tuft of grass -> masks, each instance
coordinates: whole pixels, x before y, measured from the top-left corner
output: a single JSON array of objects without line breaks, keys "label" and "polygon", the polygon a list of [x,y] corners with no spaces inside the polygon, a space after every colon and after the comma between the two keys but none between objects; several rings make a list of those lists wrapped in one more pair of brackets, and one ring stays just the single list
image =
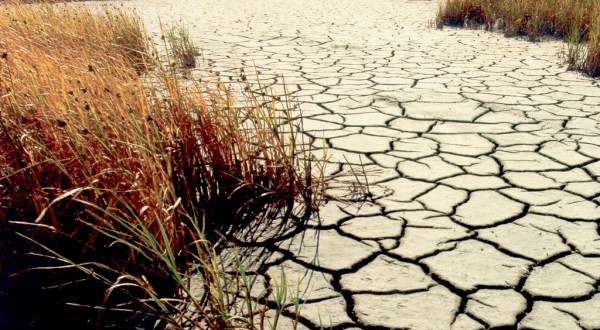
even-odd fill
[{"label": "tuft of grass", "polygon": [[[27,306],[35,329],[58,327],[64,320],[56,315],[73,315],[72,307],[86,307],[87,313],[76,313],[69,321],[82,328],[133,325],[160,319],[178,328],[191,321],[199,326],[217,329],[237,324],[228,284],[236,279],[220,268],[218,256],[223,238],[255,221],[268,221],[272,215],[314,210],[321,182],[311,173],[316,163],[304,151],[288,101],[281,104],[264,90],[259,98],[250,92],[238,97],[222,83],[209,86],[182,81],[150,54],[157,54],[137,16],[114,8],[94,14],[84,5],[26,5],[8,1],[0,4],[0,252],[0,288],[8,288],[0,305]],[[200,298],[194,298],[190,284],[196,272],[204,289]],[[195,307],[193,317],[177,311],[191,304]],[[45,309],[57,324],[40,317]]]},{"label": "tuft of grass", "polygon": [[196,56],[200,55],[199,50],[190,38],[188,28],[181,24],[172,24],[166,27],[165,36],[168,47],[170,50],[172,57],[178,66],[185,69],[190,69],[196,67]]},{"label": "tuft of grass", "polygon": [[569,64],[569,69],[578,69],[583,68],[586,56],[586,48],[584,42],[584,31],[580,31],[578,27],[573,27],[569,34],[567,38],[568,45],[568,49],[565,55],[566,59]]},{"label": "tuft of grass", "polygon": [[487,29],[500,29],[508,36],[527,36],[529,40],[536,41],[545,36],[551,36],[566,39],[569,43],[569,53],[566,58],[571,68],[580,70],[592,76],[600,76],[600,52],[599,24],[600,2],[592,0],[447,0],[440,3],[436,16],[436,26],[441,29],[444,25],[457,26],[483,26]]}]

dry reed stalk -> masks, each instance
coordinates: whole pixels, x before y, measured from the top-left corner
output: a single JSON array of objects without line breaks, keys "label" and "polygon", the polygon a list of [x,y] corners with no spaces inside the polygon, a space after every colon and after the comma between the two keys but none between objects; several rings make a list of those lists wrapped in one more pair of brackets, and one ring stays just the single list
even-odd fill
[{"label": "dry reed stalk", "polygon": [[[113,8],[96,14],[82,5],[25,5],[6,1],[0,7],[0,233],[0,245],[16,242],[19,255],[30,251],[51,253],[57,261],[43,261],[39,268],[47,269],[46,262],[59,272],[65,264],[110,289],[100,303],[92,293],[79,304],[100,304],[133,312],[140,311],[166,317],[178,305],[169,299],[189,295],[186,277],[194,263],[202,264],[206,286],[213,286],[218,275],[209,243],[196,244],[208,235],[214,240],[220,237],[216,232],[226,232],[238,228],[260,216],[291,208],[298,202],[311,210],[318,183],[311,175],[311,160],[303,156],[290,111],[277,112],[274,98],[258,99],[249,93],[241,104],[223,84],[209,88],[199,85],[187,86],[149,54],[153,52],[138,18]],[[8,267],[11,256],[1,255],[0,268]],[[220,310],[203,318],[209,320],[227,312]],[[13,234],[15,230],[29,240],[20,240]],[[76,275],[68,273],[66,280]],[[156,68],[151,72],[149,62]]]}]

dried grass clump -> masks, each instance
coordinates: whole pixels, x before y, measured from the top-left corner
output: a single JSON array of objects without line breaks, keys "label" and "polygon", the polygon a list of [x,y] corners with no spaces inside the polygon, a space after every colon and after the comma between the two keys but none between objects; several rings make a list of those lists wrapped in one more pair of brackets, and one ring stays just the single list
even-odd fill
[{"label": "dried grass clump", "polygon": [[586,49],[586,53],[582,62],[572,62],[572,66],[577,69],[579,69],[594,77],[600,76],[600,3],[592,9],[590,23],[584,38],[587,38]]},{"label": "dried grass clump", "polygon": [[[509,36],[519,35],[526,36],[532,41],[536,41],[545,36],[553,36],[565,39],[570,43],[570,51],[567,58],[572,68],[581,70],[592,76],[600,76],[600,68],[597,64],[600,60],[598,29],[598,13],[600,13],[600,2],[593,0],[447,0],[441,2],[436,17],[436,24],[439,29],[444,25],[459,26],[484,26],[488,29],[499,29]],[[585,49],[580,46],[581,42],[585,42]]]},{"label": "dried grass clump", "polygon": [[491,20],[489,9],[485,0],[469,0],[451,1],[441,2],[440,1],[436,18],[436,24],[438,28],[444,27],[442,25],[462,26],[470,22],[478,24],[483,24]]},{"label": "dried grass clump", "polygon": [[[49,316],[56,316],[66,301],[79,306],[102,306],[94,316],[68,311],[70,323],[76,324],[78,318],[89,327],[103,327],[115,322],[139,323],[149,315],[164,317],[174,324],[173,311],[190,297],[189,274],[193,268],[202,276],[208,296],[195,300],[196,320],[214,329],[227,324],[227,310],[220,308],[212,294],[219,294],[219,270],[212,245],[220,237],[258,218],[292,210],[299,203],[308,211],[314,206],[317,183],[311,175],[312,161],[304,157],[289,110],[277,112],[274,98],[257,99],[249,93],[241,104],[222,83],[210,88],[177,81],[178,77],[150,56],[149,42],[138,18],[115,8],[94,14],[83,5],[24,5],[4,1],[0,6],[0,252],[1,286],[10,283],[8,304],[27,305],[35,317],[45,309]],[[53,287],[59,294],[40,299],[40,287]],[[40,320],[33,328],[58,326],[46,320]],[[6,274],[21,273],[9,280]],[[149,60],[156,70],[150,71]]]}]

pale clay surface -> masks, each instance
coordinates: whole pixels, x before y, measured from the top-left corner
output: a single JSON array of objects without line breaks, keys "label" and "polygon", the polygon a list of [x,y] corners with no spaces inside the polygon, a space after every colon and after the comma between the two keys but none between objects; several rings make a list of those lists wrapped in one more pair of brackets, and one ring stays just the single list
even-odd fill
[{"label": "pale clay surface", "polygon": [[[555,41],[532,43],[482,31],[450,29],[436,30],[427,26],[436,9],[436,1],[384,0],[294,0],[215,0],[193,1],[135,0],[127,3],[137,7],[150,31],[157,31],[158,16],[165,22],[181,20],[189,27],[193,41],[202,48],[204,57],[197,74],[207,79],[219,78],[236,88],[241,66],[252,79],[255,65],[262,83],[283,94],[282,82],[303,111],[305,134],[321,149],[323,136],[333,160],[329,173],[348,168],[344,163],[367,165],[374,200],[360,206],[331,202],[324,206],[320,221],[310,220],[311,229],[267,247],[279,255],[266,268],[271,279],[281,264],[295,283],[303,283],[312,289],[298,318],[303,328],[316,329],[322,323],[337,328],[484,329],[494,327],[533,329],[591,329],[600,327],[600,181],[600,84],[575,72],[567,72],[558,55],[564,45]],[[286,320],[296,319],[293,307],[287,309]],[[332,193],[343,194],[343,189],[332,189]]]}]

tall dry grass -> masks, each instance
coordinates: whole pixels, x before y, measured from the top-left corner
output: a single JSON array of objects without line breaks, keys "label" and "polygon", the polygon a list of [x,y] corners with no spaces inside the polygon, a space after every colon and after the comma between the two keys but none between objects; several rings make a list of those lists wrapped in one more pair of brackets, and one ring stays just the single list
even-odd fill
[{"label": "tall dry grass", "polygon": [[509,36],[519,35],[526,36],[532,41],[536,41],[545,36],[553,36],[565,39],[569,42],[571,52],[566,56],[572,68],[581,70],[592,76],[600,76],[600,29],[599,25],[600,2],[593,0],[446,0],[440,3],[436,18],[438,29],[445,25],[458,26],[484,26],[488,29],[499,29]]},{"label": "tall dry grass", "polygon": [[[290,111],[277,111],[274,97],[248,95],[241,101],[221,83],[210,87],[181,82],[174,71],[161,66],[138,18],[115,8],[97,14],[79,5],[24,5],[13,2],[0,3],[0,248],[1,308],[11,304],[31,319],[33,329],[64,327],[61,310],[69,315],[69,327],[102,328],[113,324],[136,324],[160,316],[177,327],[183,320],[171,317],[182,302],[195,302],[195,322],[214,329],[231,326],[227,308],[215,296],[222,280],[214,242],[257,219],[288,212],[298,204],[308,211],[314,207],[318,184],[311,174],[312,160],[304,155]],[[190,270],[195,270],[204,281],[204,296],[190,300]],[[74,312],[64,305],[94,306],[95,313]]]}]

